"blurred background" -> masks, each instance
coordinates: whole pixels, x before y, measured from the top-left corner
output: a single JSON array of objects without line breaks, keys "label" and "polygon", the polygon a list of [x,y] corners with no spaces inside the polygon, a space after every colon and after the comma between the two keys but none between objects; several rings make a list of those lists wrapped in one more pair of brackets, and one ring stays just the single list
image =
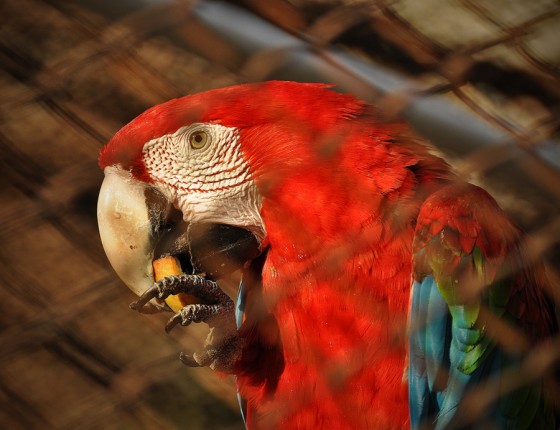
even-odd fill
[{"label": "blurred background", "polygon": [[0,288],[0,429],[242,429],[232,380],[218,378],[208,369],[189,369],[178,361],[179,350],[190,352],[205,339],[206,327],[191,327],[166,335],[162,329],[168,315],[143,316],[127,309],[134,298],[108,266],[97,232],[96,201],[103,174],[96,165],[99,149],[118,129],[148,107],[174,97],[236,83],[273,79],[329,82],[380,106],[388,116],[410,120],[417,132],[430,139],[464,177],[486,187],[531,235],[531,258],[545,261],[554,286],[550,294],[558,303],[560,256],[560,3],[556,0],[255,0],[225,2],[154,0],[0,0],[0,203]]}]

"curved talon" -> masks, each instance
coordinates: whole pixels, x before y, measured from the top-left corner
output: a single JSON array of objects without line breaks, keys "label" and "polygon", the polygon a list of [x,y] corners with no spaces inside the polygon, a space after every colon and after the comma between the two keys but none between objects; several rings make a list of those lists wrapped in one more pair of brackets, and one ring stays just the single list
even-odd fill
[{"label": "curved talon", "polygon": [[157,284],[155,284],[143,293],[137,301],[130,304],[128,308],[141,312],[148,302],[154,298],[158,297],[159,291]]},{"label": "curved talon", "polygon": [[180,313],[178,313],[173,316],[173,317],[170,318],[165,327],[166,334],[167,333],[169,333],[174,327],[182,322],[182,317]]},{"label": "curved talon", "polygon": [[197,363],[193,357],[194,356],[187,355],[182,352],[181,351],[179,358],[182,363],[187,366],[192,367],[201,367],[201,366],[198,362]]},{"label": "curved talon", "polygon": [[134,302],[129,304],[129,308],[143,314],[154,314],[163,312],[168,311],[167,307],[165,306],[161,306],[155,305],[149,302],[146,304],[139,307],[138,306],[138,302]]}]

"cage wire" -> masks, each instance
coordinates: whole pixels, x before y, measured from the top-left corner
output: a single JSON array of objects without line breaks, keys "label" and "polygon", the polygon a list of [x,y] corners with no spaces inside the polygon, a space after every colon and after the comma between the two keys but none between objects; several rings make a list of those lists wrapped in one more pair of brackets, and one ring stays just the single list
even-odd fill
[{"label": "cage wire", "polygon": [[[329,82],[378,106],[387,119],[403,118],[438,148],[464,178],[483,185],[530,235],[526,242],[530,260],[546,263],[554,303],[559,303],[560,173],[559,141],[560,53],[557,41],[560,24],[560,4],[555,0],[521,1],[456,0],[440,1],[388,0],[370,1],[360,0],[126,1],[3,0],[0,5],[3,21],[0,31],[0,89],[0,143],[2,188],[0,269],[2,275],[0,377],[0,427],[14,429],[49,428],[242,429],[232,380],[218,378],[208,369],[186,369],[177,358],[179,350],[192,351],[206,335],[204,327],[190,327],[166,336],[162,329],[165,318],[142,317],[126,309],[132,297],[108,266],[98,237],[95,206],[102,175],[96,164],[99,149],[120,127],[148,107],[174,97],[236,83],[278,79]],[[540,375],[552,375],[560,354],[560,338],[528,350],[521,368],[506,377],[509,390]],[[476,416],[494,393],[482,384],[462,404],[471,418]]]}]

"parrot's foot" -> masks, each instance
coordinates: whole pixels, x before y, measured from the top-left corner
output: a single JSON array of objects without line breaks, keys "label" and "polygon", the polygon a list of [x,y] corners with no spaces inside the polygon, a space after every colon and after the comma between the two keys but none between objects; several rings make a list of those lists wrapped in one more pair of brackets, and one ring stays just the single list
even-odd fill
[{"label": "parrot's foot", "polygon": [[240,357],[242,346],[242,342],[238,335],[235,320],[235,310],[234,302],[215,282],[196,275],[181,274],[168,276],[158,281],[140,297],[137,301],[130,304],[130,308],[142,312],[153,298],[164,300],[169,296],[184,293],[200,298],[204,303],[199,303],[186,305],[169,320],[165,327],[166,332],[170,331],[177,325],[187,326],[192,323],[206,322],[211,329],[204,350],[195,352],[191,357],[182,353],[180,358],[183,363],[192,367],[203,367],[207,366],[219,371],[231,372],[234,364]]},{"label": "parrot's foot", "polygon": [[243,344],[241,339],[236,334],[222,339],[216,343],[216,332],[209,334],[205,349],[194,352],[191,356],[181,352],[179,357],[182,363],[190,367],[209,367],[215,370],[228,373],[233,373],[235,364],[240,358]]},{"label": "parrot's foot", "polygon": [[169,320],[165,327],[166,332],[170,332],[177,324],[184,326],[188,326],[192,322],[198,323],[201,322],[207,322],[214,317],[218,317],[229,313],[233,313],[233,303],[230,298],[229,303],[213,305],[197,304],[188,305],[184,307]]},{"label": "parrot's foot", "polygon": [[233,309],[233,301],[224,293],[216,282],[208,280],[201,276],[197,275],[179,274],[181,275],[170,275],[154,283],[153,286],[144,292],[137,301],[130,304],[130,308],[138,311],[143,312],[149,301],[155,298],[163,300],[169,296],[184,293],[198,297],[205,303],[209,304],[230,305]]}]

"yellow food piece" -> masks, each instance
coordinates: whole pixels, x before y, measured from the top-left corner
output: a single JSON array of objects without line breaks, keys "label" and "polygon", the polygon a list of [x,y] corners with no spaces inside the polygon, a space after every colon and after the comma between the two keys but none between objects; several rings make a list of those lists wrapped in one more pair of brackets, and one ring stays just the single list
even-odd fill
[{"label": "yellow food piece", "polygon": [[[180,275],[182,272],[179,261],[173,256],[170,255],[154,260],[152,264],[153,266],[155,280],[158,281],[170,275]],[[200,303],[200,300],[196,297],[192,295],[181,293],[177,295],[172,295],[165,299],[166,304],[175,312],[177,312],[183,307],[189,304]]]}]

